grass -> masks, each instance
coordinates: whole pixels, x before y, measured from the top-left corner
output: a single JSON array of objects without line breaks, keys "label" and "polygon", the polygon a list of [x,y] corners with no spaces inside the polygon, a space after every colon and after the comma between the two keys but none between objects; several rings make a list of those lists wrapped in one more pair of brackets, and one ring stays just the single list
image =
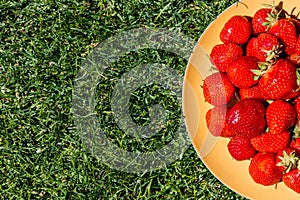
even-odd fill
[{"label": "grass", "polygon": [[[168,0],[156,1],[130,0],[125,3],[119,0],[107,1],[44,0],[34,1],[21,0],[17,1],[0,0],[0,145],[0,199],[171,199],[244,199],[218,181],[205,167],[191,146],[185,152],[180,159],[161,169],[141,174],[127,173],[114,169],[92,156],[80,139],[80,135],[76,130],[71,109],[73,85],[76,75],[88,52],[92,50],[93,46],[118,33],[135,28],[144,27],[175,29],[180,31],[194,40],[197,40],[210,22],[227,7],[236,2],[235,0],[224,0],[182,1]],[[135,139],[120,130],[114,121],[110,106],[110,97],[117,80],[130,69],[141,64],[157,62],[171,66],[179,73],[183,75],[187,61],[168,52],[152,49],[144,49],[137,52],[130,52],[123,56],[104,73],[97,87],[97,116],[106,135],[115,144],[127,151],[150,151],[160,148],[172,140],[177,129],[180,115],[180,107],[171,92],[155,84],[140,88],[132,95],[130,102],[130,114],[135,122],[142,125],[149,123],[149,114],[147,108],[154,103],[158,103],[168,111],[168,124],[157,136],[150,139],[141,140]]]}]

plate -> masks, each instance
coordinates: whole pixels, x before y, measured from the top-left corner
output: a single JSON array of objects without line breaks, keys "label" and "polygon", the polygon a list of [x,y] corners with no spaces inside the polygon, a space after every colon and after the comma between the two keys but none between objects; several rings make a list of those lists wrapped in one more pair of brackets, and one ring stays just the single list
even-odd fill
[{"label": "plate", "polygon": [[[265,3],[269,4],[271,1],[266,0],[265,2],[256,0],[244,0],[229,7],[212,22],[203,33],[199,39],[189,59],[184,78],[183,89],[183,113],[185,117],[186,126],[194,148],[201,159],[208,169],[225,185],[237,193],[247,198],[259,200],[271,199],[276,200],[288,199],[292,200],[300,198],[300,195],[285,186],[282,182],[276,185],[268,186],[259,185],[253,181],[248,172],[249,160],[245,161],[235,161],[230,155],[227,149],[228,138],[215,137],[210,134],[206,126],[205,119],[205,115],[207,111],[212,106],[204,101],[201,86],[205,77],[212,73],[209,69],[212,65],[209,60],[208,56],[214,45],[221,43],[219,39],[219,33],[227,20],[234,15],[242,15],[253,16],[256,10],[263,7],[262,4]],[[282,7],[289,13],[296,7],[294,14],[298,13],[300,7],[299,0],[285,0]],[[275,1],[276,6],[281,1]]]}]

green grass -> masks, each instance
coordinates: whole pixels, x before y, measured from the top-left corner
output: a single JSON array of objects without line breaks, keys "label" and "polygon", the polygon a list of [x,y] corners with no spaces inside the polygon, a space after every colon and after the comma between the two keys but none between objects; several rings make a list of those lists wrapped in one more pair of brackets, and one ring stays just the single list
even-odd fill
[{"label": "green grass", "polygon": [[[173,0],[151,1],[139,1],[131,0],[126,2],[117,0],[109,1],[80,1],[70,0],[12,1],[0,0],[0,145],[0,199],[165,199],[243,199],[219,182],[205,167],[191,145],[185,152],[180,159],[162,169],[145,173],[141,175],[122,172],[111,168],[91,155],[80,139],[80,134],[76,131],[71,110],[73,85],[76,75],[88,52],[92,50],[93,45],[124,31],[142,27],[177,29],[194,40],[197,40],[210,22],[227,7],[237,1],[230,0],[177,1]],[[137,52],[130,52],[123,56],[104,73],[98,84],[97,115],[107,137],[122,149],[129,151],[149,151],[159,148],[172,140],[177,128],[180,115],[180,107],[171,93],[155,84],[140,88],[131,96],[130,113],[134,121],[141,125],[149,123],[148,106],[154,103],[160,103],[168,112],[168,124],[159,135],[151,139],[143,140],[134,139],[121,131],[113,120],[113,114],[110,109],[110,96],[117,81],[125,72],[140,64],[157,62],[171,66],[179,73],[183,74],[187,61],[167,52],[153,49],[145,49]]]}]

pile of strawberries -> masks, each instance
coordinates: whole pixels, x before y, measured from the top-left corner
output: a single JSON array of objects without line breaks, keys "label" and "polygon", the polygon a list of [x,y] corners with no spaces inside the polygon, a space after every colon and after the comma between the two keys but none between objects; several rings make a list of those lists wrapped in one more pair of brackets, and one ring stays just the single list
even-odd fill
[{"label": "pile of strawberries", "polygon": [[206,77],[203,83],[203,92],[205,100],[213,106],[206,114],[206,122],[211,135],[229,138],[228,149],[231,156],[237,160],[250,160],[249,173],[255,182],[267,186],[282,182],[288,187],[295,191],[300,193],[300,112],[300,20],[295,16],[283,10],[283,6],[281,2],[278,6],[272,5],[258,9],[252,17],[247,16],[235,15],[227,21],[219,34],[222,43],[215,45],[210,54],[210,59],[217,71]]}]

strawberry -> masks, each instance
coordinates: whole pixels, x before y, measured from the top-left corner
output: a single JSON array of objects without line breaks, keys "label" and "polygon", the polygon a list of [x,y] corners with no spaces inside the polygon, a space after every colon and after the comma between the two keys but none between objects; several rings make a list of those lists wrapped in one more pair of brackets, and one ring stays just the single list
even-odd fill
[{"label": "strawberry", "polygon": [[290,144],[290,147],[296,150],[297,153],[300,154],[300,138],[298,137],[294,138],[293,138]]},{"label": "strawberry", "polygon": [[204,81],[203,86],[203,93],[205,100],[209,103],[213,105],[225,105],[230,102],[230,101],[233,97],[235,92],[235,88],[229,80],[226,74],[215,72],[207,77]]},{"label": "strawberry", "polygon": [[220,40],[224,43],[233,43],[241,45],[246,43],[251,35],[252,33],[252,26],[250,22],[245,16],[236,15],[232,17],[225,23],[225,24],[220,33]]},{"label": "strawberry", "polygon": [[249,138],[242,137],[240,136],[236,136],[231,138],[227,146],[229,152],[232,157],[237,160],[246,160],[251,158],[255,156],[256,151],[252,146]]},{"label": "strawberry", "polygon": [[253,34],[258,35],[256,34],[262,33],[267,31],[268,27],[265,25],[269,22],[268,19],[272,15],[273,9],[271,8],[262,8],[258,10],[254,13],[254,15],[252,21],[253,30]]},{"label": "strawberry", "polygon": [[211,134],[215,136],[228,137],[232,137],[235,135],[230,129],[230,128],[226,122],[226,115],[229,109],[227,106],[217,106],[208,110],[206,114],[206,123],[209,130]]},{"label": "strawberry", "polygon": [[281,19],[274,23],[268,31],[268,33],[270,33],[277,36],[281,41],[283,45],[283,50],[287,55],[291,55],[295,53],[295,49],[297,40],[297,31],[295,26],[294,23],[287,19]]},{"label": "strawberry", "polygon": [[278,152],[276,156],[276,167],[277,165],[281,172],[287,172],[297,167],[297,163],[299,159],[298,157],[298,153],[292,148],[288,147],[283,150]]},{"label": "strawberry", "polygon": [[282,172],[280,170],[276,165],[276,154],[270,153],[258,153],[251,159],[250,164],[248,169],[250,174],[250,175],[255,182],[266,186],[277,184],[281,180],[282,176]]},{"label": "strawberry", "polygon": [[265,118],[265,108],[262,102],[256,99],[242,99],[236,103],[229,111],[227,115],[226,120],[228,124],[232,129],[235,133],[236,135],[249,138],[252,138],[264,132],[265,127],[266,123]]},{"label": "strawberry", "polygon": [[243,51],[241,47],[239,45],[232,43],[229,43],[225,44],[218,44],[214,46],[211,52],[210,57],[211,62],[213,63],[220,72],[226,72],[229,65],[238,57],[243,55]]},{"label": "strawberry", "polygon": [[280,49],[281,45],[277,37],[271,34],[267,33],[261,33],[255,38],[253,37],[249,42],[246,48],[246,55],[255,57],[260,61],[262,62],[269,61],[276,59],[279,55],[280,53]]},{"label": "strawberry", "polygon": [[283,59],[278,59],[276,63],[270,66],[267,70],[261,77],[258,84],[259,87],[264,96],[268,99],[278,99],[282,98],[298,88],[297,82],[296,69],[295,65],[290,61],[287,59],[281,58]]},{"label": "strawberry", "polygon": [[283,175],[282,180],[285,185],[294,191],[300,194],[300,171],[299,167],[297,168],[296,168],[284,174]]},{"label": "strawberry", "polygon": [[258,86],[259,85],[255,85],[249,88],[243,89],[242,87],[239,91],[240,97],[242,99],[249,98],[264,99],[265,99],[260,90]]},{"label": "strawberry", "polygon": [[259,69],[258,68],[257,58],[250,56],[241,56],[234,61],[229,66],[227,70],[227,74],[228,78],[233,84],[234,85],[239,88],[248,88],[257,83],[258,81],[253,78],[255,75],[251,70]]},{"label": "strawberry", "polygon": [[267,107],[266,112],[266,118],[270,133],[274,134],[278,134],[290,128],[295,125],[296,119],[296,111],[294,107],[289,103],[287,101],[281,100],[280,99],[274,101]]},{"label": "strawberry", "polygon": [[286,149],[284,148],[288,147],[290,140],[290,133],[287,131],[285,131],[279,134],[272,134],[268,132],[265,133],[257,136],[251,139],[251,144],[257,151],[261,152],[276,153],[280,151]]}]

